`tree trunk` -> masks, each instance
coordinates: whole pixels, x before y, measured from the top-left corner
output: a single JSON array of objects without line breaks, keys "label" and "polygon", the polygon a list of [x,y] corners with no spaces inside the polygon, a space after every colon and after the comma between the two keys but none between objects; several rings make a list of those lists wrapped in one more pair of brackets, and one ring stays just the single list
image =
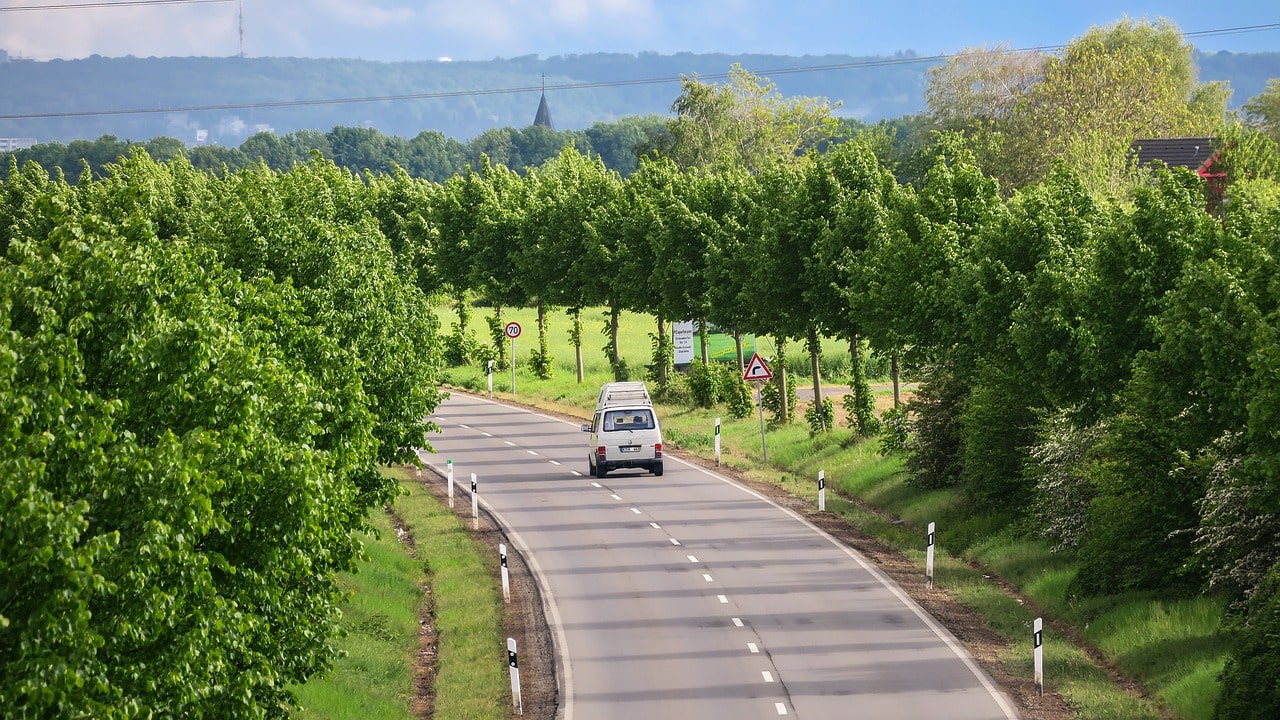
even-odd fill
[{"label": "tree trunk", "polygon": [[735,343],[738,372],[739,378],[745,374],[745,368],[744,349],[743,334],[739,331],[735,329],[733,335]]},{"label": "tree trunk", "polygon": [[619,330],[620,314],[620,308],[616,300],[611,302],[610,307],[610,361],[616,382],[626,380],[620,376]]},{"label": "tree trunk", "polygon": [[668,335],[667,324],[664,317],[659,315],[657,319],[658,352],[655,353],[655,361],[658,365],[657,372],[660,387],[666,388],[669,378],[669,366],[668,359],[664,351],[668,342]]},{"label": "tree trunk", "polygon": [[785,358],[786,354],[786,339],[775,335],[775,340],[778,351],[775,361],[776,367],[775,376],[780,395],[779,420],[782,425],[790,424],[790,411],[787,374]]},{"label": "tree trunk", "polygon": [[[507,342],[504,341],[505,333],[500,337],[495,337],[497,358],[496,367],[505,369],[507,367]],[[500,331],[503,327],[502,314],[503,309],[501,305],[495,305],[494,312],[494,316],[496,320],[496,325]]]},{"label": "tree trunk", "polygon": [[538,375],[543,379],[549,379],[552,375],[547,329],[545,306],[540,298],[537,303],[538,346],[539,362]]},{"label": "tree trunk", "polygon": [[896,350],[891,357],[891,375],[893,390],[893,400],[895,410],[901,408],[900,382],[899,373],[899,355]]},{"label": "tree trunk", "polygon": [[709,351],[709,339],[705,320],[698,321],[701,350],[701,358],[704,365],[709,364],[710,360]]},{"label": "tree trunk", "polygon": [[810,326],[808,334],[808,347],[810,358],[813,385],[815,413],[819,420],[819,424],[822,430],[826,431],[832,429],[827,427],[823,407],[821,387],[820,362],[821,345],[816,326]]},{"label": "tree trunk", "polygon": [[577,382],[580,384],[584,382],[584,364],[582,344],[582,333],[581,308],[573,308],[572,313],[572,332],[575,348],[577,376]]}]

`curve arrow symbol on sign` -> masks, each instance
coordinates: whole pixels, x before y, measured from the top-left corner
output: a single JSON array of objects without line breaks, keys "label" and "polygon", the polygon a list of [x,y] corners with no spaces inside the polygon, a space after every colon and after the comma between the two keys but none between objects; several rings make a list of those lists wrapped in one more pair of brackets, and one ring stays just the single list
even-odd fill
[{"label": "curve arrow symbol on sign", "polygon": [[772,374],[762,358],[756,353],[753,354],[745,369],[743,377],[744,381],[762,381],[772,379]]}]

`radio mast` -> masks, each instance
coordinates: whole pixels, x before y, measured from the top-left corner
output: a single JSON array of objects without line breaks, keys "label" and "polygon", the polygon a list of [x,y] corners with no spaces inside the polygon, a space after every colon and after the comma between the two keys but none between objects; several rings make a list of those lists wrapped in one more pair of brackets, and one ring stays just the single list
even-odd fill
[{"label": "radio mast", "polygon": [[239,0],[239,57],[243,59],[245,55],[244,48],[244,23],[243,0]]}]

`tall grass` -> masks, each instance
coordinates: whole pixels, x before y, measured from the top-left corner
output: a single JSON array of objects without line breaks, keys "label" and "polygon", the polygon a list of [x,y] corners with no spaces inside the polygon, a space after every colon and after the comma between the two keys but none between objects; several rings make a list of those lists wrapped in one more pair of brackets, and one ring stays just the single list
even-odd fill
[{"label": "tall grass", "polygon": [[[722,462],[753,477],[777,484],[799,497],[816,498],[816,471],[824,469],[829,489],[827,507],[863,531],[880,538],[924,567],[923,534],[928,522],[937,522],[939,549],[935,572],[936,585],[979,612],[1011,644],[998,660],[1014,675],[1029,679],[1032,671],[1031,628],[1034,613],[971,566],[970,560],[1010,582],[1054,621],[1064,623],[1106,655],[1108,661],[1155,693],[1155,700],[1125,692],[1081,649],[1051,627],[1045,634],[1046,683],[1077,709],[1079,717],[1104,720],[1171,717],[1187,720],[1209,720],[1217,690],[1217,676],[1229,652],[1218,631],[1222,605],[1208,598],[1173,601],[1135,595],[1081,601],[1067,596],[1066,589],[1076,569],[1069,555],[1054,554],[1046,543],[1026,539],[1035,529],[1009,526],[1010,519],[975,508],[956,490],[924,490],[905,483],[900,458],[880,456],[875,440],[860,440],[843,428],[814,438],[802,420],[784,427],[768,426],[762,446],[758,416],[731,420],[723,410],[660,405],[667,445],[709,457],[715,418],[722,417]],[[510,393],[510,376],[495,376],[495,395],[585,416],[600,384],[613,379],[603,355],[603,316],[598,309],[584,311],[587,378],[578,384],[567,334],[570,320],[559,313],[549,313],[551,350],[557,361],[557,376],[543,381],[527,372],[528,349],[537,347],[533,310],[508,311],[504,317],[521,321],[525,333],[517,343],[517,393]],[[649,363],[652,318],[624,312],[621,351],[633,371]],[[450,368],[449,382],[483,392],[486,380],[478,368]],[[807,374],[801,342],[788,346],[788,369]],[[824,343],[824,363],[838,364],[848,346],[830,339]],[[775,353],[771,340],[763,337],[759,344],[763,355]],[[872,512],[839,497],[856,498],[878,509]],[[476,315],[472,329],[481,334],[483,319]],[[441,308],[446,328],[455,318]]]}]

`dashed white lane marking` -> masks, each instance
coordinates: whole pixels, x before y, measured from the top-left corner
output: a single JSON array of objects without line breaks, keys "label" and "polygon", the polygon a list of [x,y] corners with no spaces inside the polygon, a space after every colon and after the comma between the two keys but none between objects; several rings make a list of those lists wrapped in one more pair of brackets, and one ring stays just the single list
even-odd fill
[{"label": "dashed white lane marking", "polygon": [[465,424],[459,424],[459,427],[467,429],[470,429],[470,426]]},{"label": "dashed white lane marking", "polygon": [[534,456],[537,456],[538,454],[536,451],[532,450],[526,450],[527,453]]},{"label": "dashed white lane marking", "polygon": [[591,482],[592,486],[596,488],[602,488],[602,486],[597,482]]},{"label": "dashed white lane marking", "polygon": [[697,557],[693,555],[688,555],[687,557],[690,562],[693,563],[698,563],[699,561]]},{"label": "dashed white lane marking", "polygon": [[773,676],[771,672],[767,671],[762,671],[762,675],[765,683],[772,683],[775,681]]},{"label": "dashed white lane marking", "polygon": [[784,703],[779,702],[774,704],[778,715],[787,715],[788,713],[786,707]]},{"label": "dashed white lane marking", "polygon": [[[548,460],[551,464],[559,466],[563,464],[558,461],[554,460]],[[575,474],[577,474],[576,472],[575,470]]]},{"label": "dashed white lane marking", "polygon": [[493,437],[493,435],[491,433],[485,432],[482,431],[482,435],[486,437]]},{"label": "dashed white lane marking", "polygon": [[714,582],[713,577],[709,574],[703,574],[704,581],[709,582]]},{"label": "dashed white lane marking", "polygon": [[680,546],[681,543],[676,539],[674,538],[669,538],[669,542],[674,546]]},{"label": "dashed white lane marking", "polygon": [[721,604],[728,604],[729,601],[726,595],[717,595],[718,599]]},{"label": "dashed white lane marking", "polygon": [[661,529],[661,527],[658,523],[654,522],[651,522],[650,525],[655,529]]},{"label": "dashed white lane marking", "polygon": [[576,476],[581,476],[581,473],[575,470],[572,470],[571,473]]},{"label": "dashed white lane marking", "polygon": [[758,654],[760,652],[757,643],[746,643],[750,653],[754,654]]},{"label": "dashed white lane marking", "polygon": [[735,617],[731,619],[735,626],[740,627],[744,627],[744,622],[739,618]]},{"label": "dashed white lane marking", "polygon": [[503,441],[506,445],[515,447],[516,443],[509,441]]},{"label": "dashed white lane marking", "polygon": [[615,494],[611,494],[610,497],[616,500],[622,500],[622,499],[619,495]]},{"label": "dashed white lane marking", "polygon": [[634,514],[642,514],[641,510],[637,509],[639,508],[632,507],[631,510]]}]

